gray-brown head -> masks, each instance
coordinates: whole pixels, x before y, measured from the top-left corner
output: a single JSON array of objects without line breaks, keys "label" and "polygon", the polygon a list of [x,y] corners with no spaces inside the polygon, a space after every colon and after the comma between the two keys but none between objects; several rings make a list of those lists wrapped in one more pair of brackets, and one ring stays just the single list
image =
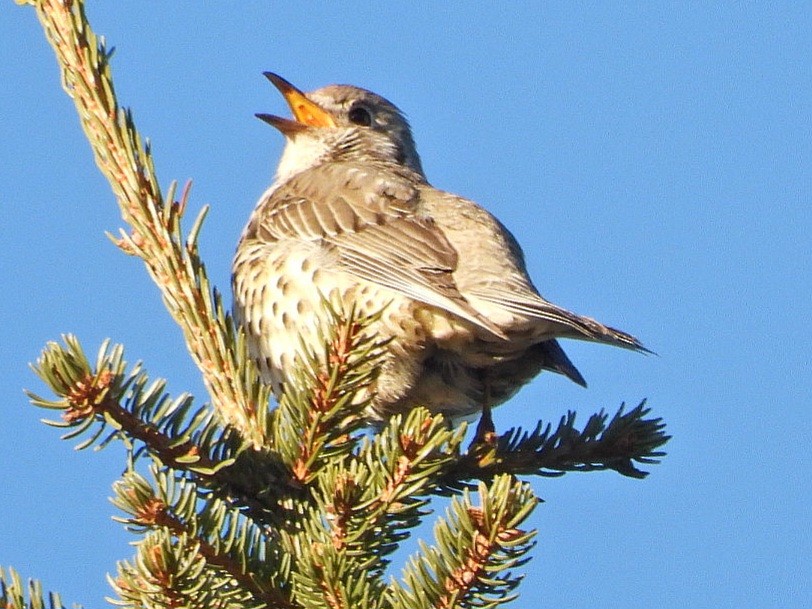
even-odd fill
[{"label": "gray-brown head", "polygon": [[286,144],[277,173],[277,180],[282,181],[299,172],[327,161],[353,160],[396,164],[406,167],[423,176],[422,167],[407,120],[396,106],[381,96],[361,88],[348,85],[330,85],[305,94],[277,74],[266,72],[265,75],[283,95],[295,116],[292,120],[269,114],[256,115],[279,130],[286,136]]}]

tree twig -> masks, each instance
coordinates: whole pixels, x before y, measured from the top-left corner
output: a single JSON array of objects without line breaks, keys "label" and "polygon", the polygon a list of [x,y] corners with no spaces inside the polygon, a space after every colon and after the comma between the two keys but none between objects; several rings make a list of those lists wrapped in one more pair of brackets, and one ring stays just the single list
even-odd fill
[{"label": "tree twig", "polygon": [[85,16],[83,0],[39,0],[35,5],[38,17],[60,63],[64,90],[74,101],[84,130],[91,145],[97,165],[109,182],[116,197],[124,220],[131,226],[131,234],[122,232],[117,244],[127,252],[141,258],[161,292],[167,309],[183,331],[191,355],[201,372],[215,408],[226,423],[234,427],[257,447],[265,445],[265,416],[269,394],[267,389],[255,381],[256,373],[245,355],[245,346],[231,319],[224,312],[218,295],[210,290],[204,266],[198,257],[196,239],[205,211],[198,218],[187,240],[179,227],[188,198],[188,187],[176,203],[171,189],[167,202],[162,197],[148,148],[137,132],[130,112],[117,105],[109,62],[110,55],[91,29]]}]

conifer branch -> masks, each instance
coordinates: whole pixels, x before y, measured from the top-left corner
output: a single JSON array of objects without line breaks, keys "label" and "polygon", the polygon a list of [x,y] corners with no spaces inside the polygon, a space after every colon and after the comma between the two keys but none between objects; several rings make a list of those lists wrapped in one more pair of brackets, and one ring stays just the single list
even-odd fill
[{"label": "conifer branch", "polygon": [[[151,383],[139,363],[128,373],[121,345],[110,346],[106,340],[99,351],[95,365],[91,365],[77,339],[71,335],[64,335],[64,346],[54,342],[49,342],[33,369],[57,396],[58,400],[49,400],[27,391],[33,405],[62,412],[62,421],[46,421],[49,425],[72,429],[63,437],[72,438],[89,431],[91,436],[77,447],[86,448],[95,442],[109,425],[114,431],[99,444],[106,445],[115,436],[131,448],[133,440],[142,441],[155,460],[172,467],[213,471],[228,464],[227,460],[214,461],[195,439],[205,436],[210,437],[213,423],[209,409],[202,409],[189,416],[192,404],[191,396],[185,394],[172,401],[164,391],[166,383],[162,378]],[[221,427],[215,435],[222,436],[225,432]]]},{"label": "conifer branch", "polygon": [[108,580],[120,599],[114,601],[116,605],[133,609],[176,609],[181,608],[206,609],[235,608],[258,609],[269,606],[263,601],[255,599],[233,580],[230,576],[208,566],[199,550],[199,544],[186,536],[174,537],[164,531],[155,531],[147,534],[138,544],[134,561],[119,561],[116,576],[108,576]]},{"label": "conifer branch", "polygon": [[66,609],[57,593],[50,592],[46,598],[39,581],[30,579],[25,586],[18,573],[11,568],[6,571],[0,566],[0,608],[5,609],[58,609]]},{"label": "conifer branch", "polygon": [[367,425],[363,414],[369,399],[369,388],[377,374],[385,343],[365,331],[377,316],[359,316],[355,310],[344,311],[340,306],[324,301],[322,305],[327,322],[320,329],[323,352],[313,352],[302,344],[303,357],[293,369],[278,408],[272,415],[270,436],[273,440],[273,446],[287,464],[296,483],[306,485],[313,480],[321,466],[337,456],[351,453],[357,443],[353,433]]},{"label": "conifer branch", "polygon": [[192,482],[168,473],[152,471],[157,484],[154,489],[141,475],[131,472],[114,485],[115,495],[114,504],[131,516],[121,520],[136,532],[161,532],[170,539],[183,540],[189,551],[194,550],[205,563],[206,568],[212,569],[233,581],[229,585],[232,592],[238,587],[243,589],[243,597],[252,599],[261,605],[271,607],[290,607],[287,576],[286,559],[274,540],[274,535],[268,533],[249,518],[215,498],[209,497],[201,502],[199,489]]},{"label": "conifer branch", "polygon": [[534,531],[525,531],[519,528],[535,507],[537,500],[528,486],[507,475],[498,475],[490,485],[479,483],[479,506],[473,505],[469,492],[465,491],[461,498],[454,498],[445,518],[440,520],[435,528],[435,545],[430,547],[424,545],[419,555],[412,557],[403,572],[402,582],[393,582],[388,589],[388,605],[395,609],[440,609],[484,607],[496,607],[514,599],[513,591],[522,579],[509,571],[527,562],[526,554],[533,546]]},{"label": "conifer branch", "polygon": [[645,419],[650,411],[643,402],[625,414],[623,404],[610,421],[604,411],[591,415],[582,431],[575,428],[576,414],[571,411],[561,419],[556,429],[540,421],[534,431],[528,433],[519,428],[512,429],[499,437],[489,460],[484,463],[476,452],[465,453],[446,478],[453,487],[461,479],[489,479],[497,474],[558,476],[570,471],[614,470],[628,477],[643,478],[649,474],[634,467],[634,463],[656,464],[665,453],[657,450],[671,438],[664,433],[665,425],[661,418]]},{"label": "conifer branch", "polygon": [[160,379],[150,382],[139,362],[128,372],[122,345],[103,344],[92,366],[77,339],[69,334],[63,337],[64,345],[49,342],[33,369],[58,398],[53,401],[28,392],[33,405],[62,412],[61,421],[44,421],[50,425],[69,429],[63,439],[72,439],[84,434],[88,436],[76,448],[86,448],[94,444],[103,447],[115,439],[121,441],[137,457],[145,453],[159,466],[185,472],[199,484],[222,498],[247,508],[252,517],[262,522],[276,522],[287,515],[278,504],[290,495],[301,496],[302,486],[292,482],[288,470],[273,451],[254,451],[228,429],[222,427],[206,406],[193,411],[191,397],[185,394],[172,400],[165,392],[166,381]]},{"label": "conifer branch", "polygon": [[401,415],[393,417],[379,434],[365,438],[357,452],[332,455],[316,474],[310,498],[300,501],[295,511],[301,515],[280,531],[282,541],[289,554],[296,557],[292,567],[293,599],[304,607],[380,607],[385,596],[383,579],[388,557],[406,536],[406,529],[417,526],[425,514],[426,497],[437,488],[437,480],[457,457],[464,434],[464,429],[450,430],[441,416],[432,416],[426,409],[416,409],[403,420]]},{"label": "conifer branch", "polygon": [[[437,481],[457,458],[464,433],[464,429],[450,430],[440,415],[432,416],[426,409],[414,409],[403,422],[400,414],[393,417],[382,431],[370,440],[366,439],[358,454],[339,459],[320,472],[314,498],[316,508],[308,513],[313,522],[301,529],[304,539],[312,539],[314,534],[323,539],[325,548],[312,562],[320,562],[327,553],[335,554],[335,561],[355,565],[347,572],[356,573],[362,571],[375,578],[382,576],[389,562],[387,558],[407,535],[405,530],[417,526],[426,514],[427,499],[437,488]],[[324,577],[331,573],[312,569],[310,577]],[[323,588],[322,584],[311,582],[311,589]]]},{"label": "conifer branch", "polygon": [[161,194],[149,149],[136,130],[131,112],[120,107],[116,100],[109,61],[111,54],[91,29],[85,15],[83,0],[39,0],[33,3],[48,40],[54,49],[62,71],[63,88],[74,101],[84,130],[91,145],[97,165],[108,180],[118,201],[123,220],[131,226],[131,234],[122,232],[116,243],[127,253],[140,257],[162,294],[165,305],[182,330],[192,357],[200,370],[216,410],[227,424],[234,427],[255,446],[264,446],[267,440],[265,418],[270,390],[256,380],[256,372],[246,356],[244,341],[223,308],[219,295],[211,290],[204,266],[198,255],[197,239],[206,209],[197,219],[187,239],[182,235],[181,220],[187,205],[189,189],[185,189],[179,201],[174,201],[174,187],[170,189],[166,202]]}]

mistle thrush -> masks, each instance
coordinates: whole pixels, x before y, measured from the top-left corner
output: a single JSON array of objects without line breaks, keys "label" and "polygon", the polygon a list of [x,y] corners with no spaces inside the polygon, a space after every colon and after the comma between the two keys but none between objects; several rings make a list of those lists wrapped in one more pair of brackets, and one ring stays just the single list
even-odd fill
[{"label": "mistle thrush", "polygon": [[540,296],[527,273],[522,250],[513,236],[494,216],[474,202],[434,188],[427,182],[406,118],[390,101],[355,86],[331,85],[306,94],[275,74],[265,73],[290,105],[294,119],[262,114],[257,116],[283,133],[286,143],[273,185],[262,195],[241,237],[233,265],[235,315],[246,331],[251,355],[257,360],[263,378],[279,396],[303,343],[317,348],[318,328],[324,321],[324,299],[353,304],[362,314],[384,310],[371,331],[390,340],[370,406],[369,418],[377,421],[417,405],[454,417],[469,416],[504,402],[543,369],[563,374],[582,386],[586,382],[559,345],[557,338],[581,339],[646,351],[635,337],[554,305]]}]

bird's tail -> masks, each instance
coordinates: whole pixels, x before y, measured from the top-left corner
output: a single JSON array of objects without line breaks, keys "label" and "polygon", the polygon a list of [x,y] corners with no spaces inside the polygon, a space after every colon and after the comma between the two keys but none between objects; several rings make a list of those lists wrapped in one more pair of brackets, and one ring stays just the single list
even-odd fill
[{"label": "bird's tail", "polygon": [[586,340],[607,344],[645,353],[653,354],[654,352],[645,347],[637,338],[623,331],[604,325],[593,319],[585,316],[581,316],[562,309],[558,309],[555,316],[557,321],[570,330],[561,335],[570,338]]},{"label": "bird's tail", "polygon": [[547,340],[533,346],[534,357],[538,357],[541,361],[542,369],[564,375],[577,384],[586,388],[587,384],[584,378],[569,358],[556,340]]}]

